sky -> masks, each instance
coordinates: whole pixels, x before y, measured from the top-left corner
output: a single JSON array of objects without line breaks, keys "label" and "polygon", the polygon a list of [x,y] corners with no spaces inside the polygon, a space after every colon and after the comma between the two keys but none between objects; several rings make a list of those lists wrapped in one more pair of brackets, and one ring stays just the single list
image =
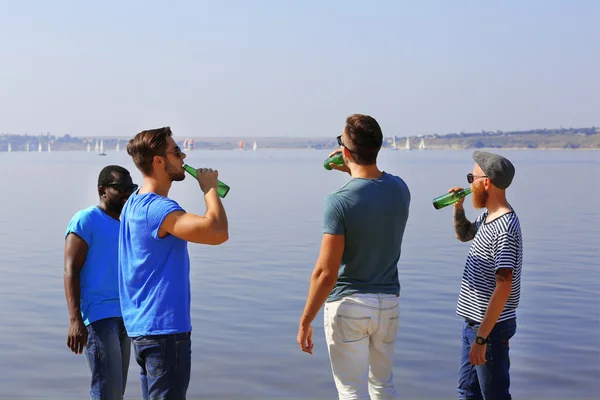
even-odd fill
[{"label": "sky", "polygon": [[355,113],[369,114],[379,121],[385,135],[414,135],[438,133],[600,126],[600,0],[382,1],[286,0],[137,1],[0,0],[0,132],[86,136],[132,136],[145,129],[171,125],[175,136],[215,137],[238,136],[336,137],[343,128],[346,116]]}]

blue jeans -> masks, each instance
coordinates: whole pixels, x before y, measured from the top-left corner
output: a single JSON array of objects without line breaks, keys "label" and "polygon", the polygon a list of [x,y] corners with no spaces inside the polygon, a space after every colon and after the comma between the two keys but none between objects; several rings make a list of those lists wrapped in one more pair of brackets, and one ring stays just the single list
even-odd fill
[{"label": "blue jeans", "polygon": [[189,385],[191,370],[191,332],[184,333],[163,335],[141,336],[132,338],[137,362],[141,368],[140,376],[142,396],[144,400],[156,400],[160,399],[179,400],[184,400]]},{"label": "blue jeans", "polygon": [[121,317],[114,317],[96,321],[87,326],[88,334],[88,340],[85,350],[86,360],[92,374],[90,396],[91,400],[111,400],[122,399],[125,391],[130,359],[130,340],[128,336]]},{"label": "blue jeans", "polygon": [[488,340],[486,354],[487,363],[474,367],[469,361],[469,353],[476,336],[480,324],[473,321],[465,321],[462,332],[462,346],[458,385],[459,400],[512,400],[509,391],[510,381],[509,370],[510,366],[509,353],[509,341],[516,332],[516,319],[511,319],[496,324],[490,333]]}]

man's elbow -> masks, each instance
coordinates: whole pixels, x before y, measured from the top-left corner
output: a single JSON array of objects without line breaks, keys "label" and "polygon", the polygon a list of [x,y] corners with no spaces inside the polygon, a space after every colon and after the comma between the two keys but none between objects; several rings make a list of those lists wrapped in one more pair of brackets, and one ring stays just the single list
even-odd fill
[{"label": "man's elbow", "polygon": [[317,281],[320,285],[325,286],[329,286],[333,287],[337,281],[337,274],[334,274],[327,270],[320,269],[316,269],[313,274],[313,279]]},{"label": "man's elbow", "polygon": [[216,232],[214,238],[215,240],[214,245],[219,245],[225,243],[229,238],[228,231],[226,230],[222,231],[220,231]]}]

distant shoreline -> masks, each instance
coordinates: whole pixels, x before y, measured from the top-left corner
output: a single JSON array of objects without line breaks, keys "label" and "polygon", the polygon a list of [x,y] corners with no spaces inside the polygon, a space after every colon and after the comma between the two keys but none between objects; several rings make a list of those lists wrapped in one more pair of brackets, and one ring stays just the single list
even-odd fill
[{"label": "distant shoreline", "polygon": [[[600,150],[600,128],[590,128],[546,129],[512,132],[495,132],[459,133],[405,136],[384,136],[383,150],[391,150],[395,137],[397,151],[406,151],[405,146],[409,146],[411,151],[485,149],[522,150]],[[335,137],[254,137],[250,135],[231,137],[203,137],[183,136],[175,138],[179,146],[184,150],[184,142],[192,139],[196,150],[236,150],[242,145],[246,151],[252,151],[252,146],[256,141],[258,152],[262,149],[292,149],[331,150],[338,147]],[[131,137],[108,136],[104,137],[74,136],[66,135],[59,137],[48,134],[35,136],[0,134],[0,152],[17,151],[42,151],[86,151],[89,143],[90,152],[98,152],[95,148],[97,143],[103,145],[105,152],[115,152],[118,143],[121,151],[126,151],[126,146]],[[419,145],[425,145],[425,150],[419,150]]]}]

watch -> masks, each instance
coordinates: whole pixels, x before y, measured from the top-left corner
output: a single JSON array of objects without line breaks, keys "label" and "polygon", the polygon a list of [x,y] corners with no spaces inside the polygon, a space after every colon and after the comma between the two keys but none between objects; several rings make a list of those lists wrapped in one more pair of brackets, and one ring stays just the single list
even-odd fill
[{"label": "watch", "polygon": [[480,345],[483,345],[487,343],[488,341],[488,339],[480,336],[476,336],[475,342]]}]

